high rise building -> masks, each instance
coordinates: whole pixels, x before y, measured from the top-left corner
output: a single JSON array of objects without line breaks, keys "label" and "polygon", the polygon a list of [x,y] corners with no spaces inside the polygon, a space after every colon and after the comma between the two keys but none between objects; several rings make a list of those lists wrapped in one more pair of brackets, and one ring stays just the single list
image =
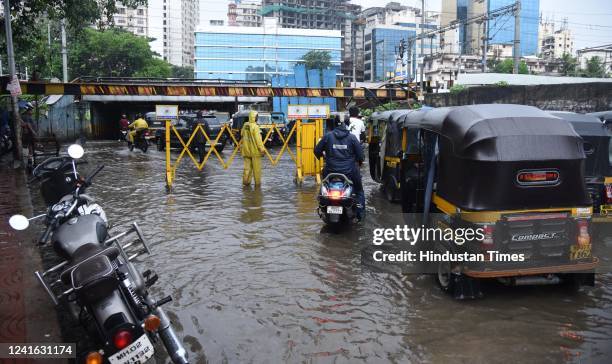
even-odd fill
[{"label": "high rise building", "polygon": [[[482,54],[483,42],[485,38],[484,33],[486,27],[489,48],[487,53],[493,48],[497,50],[502,49],[511,49],[514,42],[514,14],[510,12],[504,15],[490,19],[484,25],[482,21],[472,22],[466,25],[460,24],[468,19],[514,4],[517,0],[442,0],[442,6],[441,27],[454,22],[459,22],[458,33],[458,39],[453,38],[453,34],[444,34],[444,48],[453,44],[457,44],[463,54]],[[533,55],[537,54],[539,50],[540,39],[538,39],[539,27],[539,9],[540,0],[521,0],[520,21],[520,56]]]},{"label": "high rise building", "polygon": [[159,54],[163,59],[174,65],[181,66],[193,66],[194,62],[194,32],[199,20],[199,0],[148,0],[148,9],[149,37],[156,39],[151,42],[151,49]]},{"label": "high rise building", "polygon": [[261,0],[233,0],[235,1],[228,4],[228,25],[234,26],[258,27],[262,26],[262,22],[261,9],[262,5]]},{"label": "high rise building", "polygon": [[[366,8],[361,15],[365,22],[364,39],[364,82],[375,82],[385,80],[397,76],[398,67],[407,70],[406,76],[413,80],[416,78],[417,60],[420,56],[420,42],[408,42],[420,33],[421,25],[421,9],[405,6],[392,2],[383,7]],[[434,16],[425,16],[424,32],[438,27],[438,18]],[[434,37],[424,41],[424,54],[430,54],[438,45],[438,40]],[[409,46],[403,59],[399,59],[399,45],[402,40]],[[405,62],[403,65],[397,62]]]},{"label": "high rise building", "polygon": [[305,54],[312,50],[323,51],[328,51],[331,57],[331,64],[337,75],[341,75],[341,33],[336,30],[281,28],[277,23],[275,18],[264,18],[264,27],[210,26],[200,26],[195,34],[195,78],[202,79],[216,79],[246,81],[265,80],[270,81],[272,76],[293,74],[295,64],[299,62]]},{"label": "high rise building", "polygon": [[148,36],[148,9],[146,5],[142,5],[135,8],[131,8],[124,5],[120,2],[116,2],[116,7],[117,11],[113,16],[113,20],[115,27],[127,30],[137,35],[144,36]]},{"label": "high rise building", "polygon": [[[340,30],[342,37],[342,73],[346,79],[351,79],[354,69],[358,80],[363,72],[362,63],[361,39],[363,31],[363,27],[358,16],[361,10],[360,6],[352,4],[347,0],[262,0],[261,16],[277,18],[280,27],[286,28]],[[352,66],[355,61],[355,67]]]}]

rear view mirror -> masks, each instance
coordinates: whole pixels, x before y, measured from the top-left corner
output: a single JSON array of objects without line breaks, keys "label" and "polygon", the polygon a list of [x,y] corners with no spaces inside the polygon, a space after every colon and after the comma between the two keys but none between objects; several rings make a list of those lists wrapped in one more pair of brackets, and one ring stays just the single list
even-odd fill
[{"label": "rear view mirror", "polygon": [[9,220],[9,224],[13,229],[18,230],[26,230],[29,225],[29,221],[25,216],[21,215],[12,215]]},{"label": "rear view mirror", "polygon": [[68,154],[71,158],[75,159],[79,159],[83,157],[84,153],[84,150],[82,146],[78,144],[73,144],[68,147]]}]

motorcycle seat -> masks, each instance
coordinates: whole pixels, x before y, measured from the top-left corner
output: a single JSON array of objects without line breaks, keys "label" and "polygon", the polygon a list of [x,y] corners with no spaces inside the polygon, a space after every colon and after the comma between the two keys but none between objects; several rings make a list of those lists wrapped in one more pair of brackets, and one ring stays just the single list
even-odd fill
[{"label": "motorcycle seat", "polygon": [[69,265],[64,269],[60,276],[62,282],[67,285],[74,284],[72,281],[72,275],[73,271],[83,264],[93,260],[100,256],[105,256],[110,261],[114,260],[119,256],[119,251],[115,246],[105,247],[99,244],[89,243],[91,244],[86,244],[78,248],[70,261]]}]

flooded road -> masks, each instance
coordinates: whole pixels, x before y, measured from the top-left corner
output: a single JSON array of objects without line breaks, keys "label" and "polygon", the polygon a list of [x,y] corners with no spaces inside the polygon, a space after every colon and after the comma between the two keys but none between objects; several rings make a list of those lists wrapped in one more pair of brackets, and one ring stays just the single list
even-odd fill
[{"label": "flooded road", "polygon": [[262,190],[241,187],[242,160],[238,157],[227,171],[213,158],[201,173],[186,159],[178,170],[173,194],[166,194],[164,179],[164,154],[151,149],[148,153],[128,152],[124,144],[87,143],[85,157],[92,167],[99,163],[107,165],[89,192],[99,200],[112,223],[127,226],[130,221],[138,221],[152,243],[153,255],[142,260],[142,266],[154,268],[161,278],[152,290],[158,297],[169,294],[175,299],[164,307],[174,319],[178,335],[183,339],[192,362],[273,362],[377,362],[486,363],[529,362],[612,363],[612,275],[598,275],[595,289],[584,289],[573,295],[560,287],[487,288],[484,299],[475,301],[456,301],[439,290],[431,277],[373,273],[361,268],[359,242],[366,241],[372,228],[385,225],[387,217],[401,211],[401,206],[387,202],[364,168],[364,183],[368,208],[365,222],[339,234],[328,232],[316,214],[316,189],[311,180],[299,188],[292,183],[294,168],[288,157],[273,169],[265,160]]}]

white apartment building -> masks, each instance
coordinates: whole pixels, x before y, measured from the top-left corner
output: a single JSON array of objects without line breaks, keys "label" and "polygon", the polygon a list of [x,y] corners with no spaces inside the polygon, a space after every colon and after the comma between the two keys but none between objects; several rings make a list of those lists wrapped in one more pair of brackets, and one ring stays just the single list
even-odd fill
[{"label": "white apartment building", "polygon": [[156,38],[151,43],[151,49],[160,55],[160,57],[174,65],[181,66],[193,66],[194,60],[194,32],[199,20],[199,0],[148,0],[148,9],[149,37]]},{"label": "white apartment building", "polygon": [[242,1],[231,2],[228,6],[228,25],[232,26],[261,27],[263,19],[260,12],[261,12],[262,4],[261,0],[244,0]]},{"label": "white apartment building", "polygon": [[595,56],[599,57],[605,68],[607,74],[612,73],[612,44],[602,45],[604,46],[591,47],[577,50],[577,57],[581,68],[586,68],[588,60]]},{"label": "white apartment building", "polygon": [[116,2],[116,7],[117,11],[113,16],[113,21],[116,27],[127,30],[139,36],[148,36],[148,11],[147,6],[139,6],[136,8],[131,8],[127,7],[120,2]]},{"label": "white apartment building", "polygon": [[564,53],[573,54],[574,50],[574,42],[571,30],[567,29],[560,29],[544,37],[543,37],[541,45],[541,57],[549,59],[560,59]]}]

